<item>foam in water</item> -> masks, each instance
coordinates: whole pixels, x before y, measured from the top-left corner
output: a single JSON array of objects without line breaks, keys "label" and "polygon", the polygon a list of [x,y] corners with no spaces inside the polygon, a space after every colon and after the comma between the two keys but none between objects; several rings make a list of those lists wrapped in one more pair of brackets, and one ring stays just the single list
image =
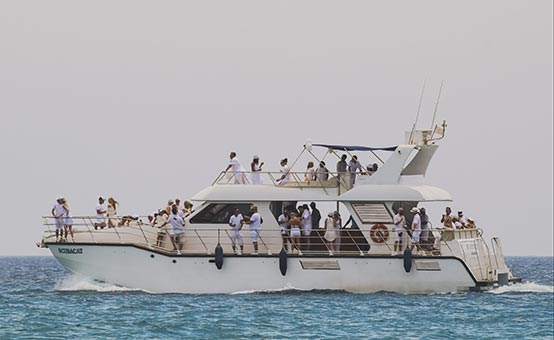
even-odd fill
[{"label": "foam in water", "polygon": [[108,283],[96,281],[87,277],[75,274],[72,274],[56,284],[55,290],[60,291],[85,291],[108,292],[133,291],[142,291],[139,289],[133,289],[115,285]]},{"label": "foam in water", "polygon": [[239,291],[231,293],[231,295],[245,294],[266,293],[275,293],[289,291],[301,291],[301,290],[294,287],[291,283],[287,283],[284,287],[280,288],[272,289],[252,290],[249,290]]},{"label": "foam in water", "polygon": [[554,286],[541,285],[533,282],[528,282],[524,283],[519,283],[505,286],[501,286],[490,291],[490,292],[494,294],[513,293],[554,293]]}]

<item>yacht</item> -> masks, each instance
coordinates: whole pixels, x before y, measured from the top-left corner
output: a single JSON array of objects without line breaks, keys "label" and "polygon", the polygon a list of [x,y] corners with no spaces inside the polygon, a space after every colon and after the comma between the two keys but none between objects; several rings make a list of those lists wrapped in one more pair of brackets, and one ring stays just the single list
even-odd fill
[{"label": "yacht", "polygon": [[[431,244],[410,242],[410,226],[416,209],[438,201],[447,206],[452,199],[448,191],[426,183],[425,174],[447,126],[443,123],[443,129],[411,131],[404,144],[385,148],[362,146],[305,143],[298,159],[311,158],[316,168],[325,157],[333,167],[340,156],[367,153],[375,162],[356,172],[327,172],[326,176],[307,176],[302,162],[300,172],[298,162],[294,162],[286,173],[258,171],[256,185],[249,180],[251,172],[222,171],[211,184],[192,198],[196,209],[184,218],[185,224],[181,245],[177,245],[171,235],[171,229],[159,228],[153,215],[136,218],[113,217],[115,228],[98,228],[97,216],[73,217],[74,237],[67,239],[55,238],[55,217],[44,216],[45,231],[39,246],[48,248],[66,270],[96,280],[155,293],[179,293],[202,294],[292,289],[301,290],[338,290],[361,293],[386,291],[412,294],[457,292],[487,289],[520,281],[506,265],[499,239],[493,236],[488,243],[479,227],[446,228],[438,221],[429,221]],[[321,209],[321,221],[309,236],[301,236],[299,245],[281,234],[278,218],[284,210],[295,211],[297,206],[312,203]],[[234,246],[228,219],[238,210],[247,219],[254,204],[263,222],[257,234],[259,248],[254,250],[248,224],[239,233],[244,237],[244,250]],[[395,249],[396,232],[393,217],[401,206],[404,210],[407,228],[401,235],[402,249]],[[323,227],[329,209],[340,218],[334,242],[327,241]],[[324,157],[316,157],[316,149],[326,153]]]}]

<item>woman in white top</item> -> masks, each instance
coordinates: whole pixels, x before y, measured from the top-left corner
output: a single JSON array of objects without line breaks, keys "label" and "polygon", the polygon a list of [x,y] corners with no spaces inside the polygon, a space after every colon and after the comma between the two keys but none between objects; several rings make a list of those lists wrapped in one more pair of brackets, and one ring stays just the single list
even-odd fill
[{"label": "woman in white top", "polygon": [[290,227],[290,238],[292,245],[292,251],[296,250],[301,255],[303,254],[300,250],[300,246],[301,230],[300,228],[301,224],[301,220],[298,215],[294,212],[291,212],[289,222],[288,220],[288,224]]},{"label": "woman in white top", "polygon": [[324,237],[329,243],[329,248],[331,252],[335,252],[336,250],[336,246],[335,242],[337,237],[337,234],[335,228],[335,221],[333,218],[333,212],[329,212],[327,216],[329,216],[325,219],[324,226],[325,232]]},{"label": "woman in white top", "polygon": [[285,158],[280,161],[281,168],[280,171],[282,174],[280,178],[276,180],[278,185],[283,185],[289,182],[290,178],[290,170],[287,164],[288,164],[288,162],[287,158]]},{"label": "woman in white top", "polygon": [[335,231],[336,235],[335,244],[335,250],[337,253],[340,252],[341,242],[341,236],[342,220],[338,211],[333,212],[333,219],[335,223]]},{"label": "woman in white top", "polygon": [[251,172],[252,170],[251,177],[251,184],[255,184],[255,185],[259,184],[263,184],[263,180],[261,176],[262,167],[264,164],[263,162],[259,163],[259,157],[255,155],[251,164]]},{"label": "woman in white top", "polygon": [[68,237],[68,234],[71,234],[72,239],[74,242],[74,233],[72,229],[73,221],[69,206],[67,202],[64,197],[62,208],[65,210],[64,216],[64,221],[65,237],[66,241]]},{"label": "woman in white top", "polygon": [[115,227],[117,225],[117,221],[116,217],[117,213],[117,205],[119,204],[113,197],[109,197],[108,200],[108,206],[106,212],[108,219],[108,227],[111,228]]},{"label": "woman in white top", "polygon": [[304,181],[309,182],[315,180],[316,178],[314,166],[314,163],[311,161],[309,161],[307,165],[307,167],[304,178]]}]

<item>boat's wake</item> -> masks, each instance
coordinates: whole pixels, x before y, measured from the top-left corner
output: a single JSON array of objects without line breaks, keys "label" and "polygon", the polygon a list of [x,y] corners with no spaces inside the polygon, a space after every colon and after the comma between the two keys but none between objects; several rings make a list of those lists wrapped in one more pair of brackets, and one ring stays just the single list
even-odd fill
[{"label": "boat's wake", "polygon": [[270,293],[294,292],[299,291],[303,291],[294,287],[292,284],[288,283],[283,287],[282,288],[270,289],[250,290],[239,291],[231,293],[231,295],[251,294]]},{"label": "boat's wake", "polygon": [[65,278],[61,281],[56,284],[55,289],[57,291],[67,292],[76,291],[83,291],[106,292],[114,292],[137,291],[144,291],[139,289],[133,289],[125,287],[119,286],[109,283],[97,281],[84,276],[79,275],[75,274],[71,274],[71,275]]},{"label": "boat's wake", "polygon": [[511,285],[503,286],[494,289],[489,292],[494,294],[515,293],[554,293],[554,286],[543,285],[532,282],[527,282],[525,283],[519,283]]}]

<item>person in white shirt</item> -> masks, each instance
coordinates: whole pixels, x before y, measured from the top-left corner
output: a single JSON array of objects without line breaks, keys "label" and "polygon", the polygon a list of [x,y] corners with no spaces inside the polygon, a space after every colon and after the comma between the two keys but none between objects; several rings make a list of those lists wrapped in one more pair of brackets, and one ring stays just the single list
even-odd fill
[{"label": "person in white shirt", "polygon": [[465,228],[466,226],[467,221],[466,220],[463,216],[463,211],[458,211],[458,217],[457,215],[458,219],[459,223],[460,223],[462,228]]},{"label": "person in white shirt", "polygon": [[245,174],[245,170],[242,166],[235,152],[231,152],[229,156],[230,157],[230,161],[225,171],[225,172],[229,172],[230,169],[231,171],[232,176],[234,179],[234,183],[237,184],[245,184],[249,181],[246,178]]},{"label": "person in white shirt", "polygon": [[312,227],[311,214],[306,203],[304,205],[297,207],[301,215],[301,226],[303,234],[302,246],[303,250],[311,250],[311,237]]},{"label": "person in white shirt", "polygon": [[419,210],[417,207],[413,207],[409,212],[414,214],[412,221],[411,229],[412,231],[411,241],[412,245],[411,250],[415,246],[419,248],[419,244],[421,231],[421,218],[419,214]]},{"label": "person in white shirt", "polygon": [[[234,253],[240,255],[244,252],[243,238],[240,232],[241,228],[242,230],[242,225],[243,217],[239,209],[236,209],[234,213],[230,218],[229,222],[229,226],[231,226],[231,234],[232,248]],[[237,243],[240,248],[240,252],[237,252],[236,247]]]},{"label": "person in white shirt", "polygon": [[262,224],[260,213],[259,215],[257,206],[252,205],[250,209],[252,214],[248,220],[243,220],[243,224],[248,224],[249,226],[251,239],[253,244],[254,250],[253,255],[258,255],[258,240],[259,232],[261,228],[261,222]]},{"label": "person in white shirt", "polygon": [[324,236],[325,239],[328,243],[329,249],[332,255],[336,250],[336,243],[335,243],[337,236],[335,226],[335,222],[333,218],[334,213],[332,211],[328,213],[327,217],[324,222],[324,227],[325,231]]},{"label": "person in white shirt", "polygon": [[405,228],[406,224],[406,220],[404,214],[404,209],[400,207],[400,208],[397,209],[397,213],[394,217],[393,219],[393,223],[395,226],[394,230],[396,234],[396,238],[394,244],[394,248],[393,248],[395,253],[403,251],[402,250],[402,240],[403,232]]},{"label": "person in white shirt", "polygon": [[65,211],[63,207],[63,201],[64,201],[63,197],[58,197],[51,211],[51,213],[54,218],[56,228],[55,232],[56,238],[56,242],[62,242],[63,240],[63,235],[64,221]]},{"label": "person in white shirt", "polygon": [[277,184],[279,185],[283,185],[289,182],[290,180],[290,170],[288,166],[288,160],[289,159],[285,158],[280,161],[281,168],[280,171],[282,173],[281,177],[276,180]]},{"label": "person in white shirt", "polygon": [[169,232],[174,248],[179,255],[182,249],[183,245],[183,239],[184,229],[185,223],[183,219],[179,216],[178,211],[176,206],[173,206],[172,209],[171,214],[168,219],[161,227],[164,227],[167,223],[171,224],[171,228]]},{"label": "person in white shirt", "polygon": [[335,225],[335,231],[336,235],[335,244],[335,250],[338,254],[340,252],[341,244],[341,239],[342,219],[340,214],[338,211],[334,211],[333,214],[333,218]]},{"label": "person in white shirt", "polygon": [[98,204],[96,207],[96,223],[94,224],[94,228],[96,229],[100,228],[101,229],[105,228],[107,224],[106,223],[105,215],[106,213],[106,208],[104,207],[104,203],[105,201],[103,197],[99,197],[98,200]]},{"label": "person in white shirt", "polygon": [[286,208],[281,215],[280,214],[277,220],[280,228],[280,231],[282,239],[282,247],[288,252],[292,251],[291,250],[290,244],[290,238],[288,230],[289,212],[288,208]]},{"label": "person in white shirt", "polygon": [[263,184],[263,180],[261,174],[262,168],[264,164],[264,162],[260,163],[258,155],[254,155],[252,163],[251,161],[251,184],[258,185]]},{"label": "person in white shirt", "polygon": [[363,167],[359,161],[356,155],[353,155],[351,159],[348,164],[348,170],[350,173],[350,182],[352,187],[355,183],[355,182],[357,171],[363,172]]},{"label": "person in white shirt", "polygon": [[316,179],[321,182],[326,181],[328,180],[329,176],[329,171],[326,167],[326,165],[324,161],[321,161],[317,170],[316,171]]}]

